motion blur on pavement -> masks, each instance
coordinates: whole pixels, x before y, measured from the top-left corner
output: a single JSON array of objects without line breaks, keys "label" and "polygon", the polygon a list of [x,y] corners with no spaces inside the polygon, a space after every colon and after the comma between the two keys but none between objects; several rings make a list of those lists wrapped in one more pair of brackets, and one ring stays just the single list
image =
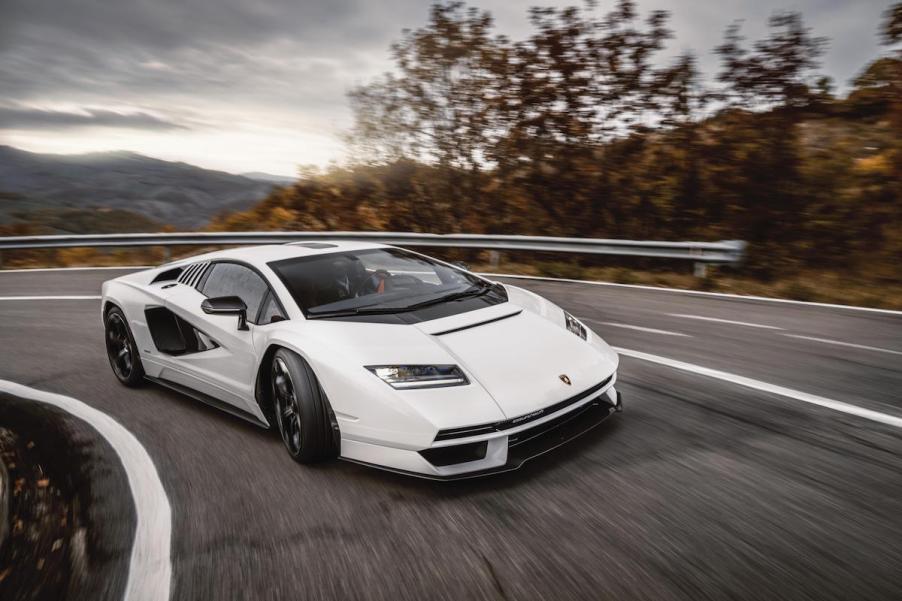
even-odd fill
[{"label": "motion blur on pavement", "polygon": [[[0,599],[902,599],[902,19],[902,3],[764,0],[723,4],[644,0],[504,2],[290,2],[263,0],[111,3],[9,0],[0,5],[0,391]],[[285,455],[278,435],[157,385],[123,389],[109,369],[99,302],[102,282],[139,269],[218,247],[200,242],[180,246],[24,245],[25,236],[258,231],[492,234],[669,243],[743,241],[742,261],[716,264],[676,257],[485,248],[416,249],[546,297],[580,320],[621,354],[617,379],[625,411],[594,431],[507,474],[453,482],[428,482],[339,461],[300,466]]]}]

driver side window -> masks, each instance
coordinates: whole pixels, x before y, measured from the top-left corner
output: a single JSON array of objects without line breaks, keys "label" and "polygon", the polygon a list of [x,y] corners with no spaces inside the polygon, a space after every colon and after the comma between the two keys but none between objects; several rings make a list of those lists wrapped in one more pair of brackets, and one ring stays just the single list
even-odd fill
[{"label": "driver side window", "polygon": [[247,321],[256,324],[256,319],[262,302],[268,291],[268,284],[253,270],[240,264],[223,262],[214,264],[209,275],[204,283],[201,291],[206,297],[211,298],[226,296],[236,296],[242,299],[247,306]]}]

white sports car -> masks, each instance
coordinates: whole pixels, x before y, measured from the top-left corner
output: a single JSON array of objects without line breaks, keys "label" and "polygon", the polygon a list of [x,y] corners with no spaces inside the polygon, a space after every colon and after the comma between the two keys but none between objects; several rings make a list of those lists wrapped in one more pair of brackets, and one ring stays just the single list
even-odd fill
[{"label": "white sports car", "polygon": [[461,267],[406,250],[377,244],[346,242],[315,242],[251,247],[212,252],[110,280],[103,284],[102,313],[109,362],[117,378],[128,387],[150,380],[207,402],[262,426],[278,428],[290,456],[302,463],[335,457],[428,478],[451,479],[507,471],[591,429],[622,406],[615,384],[618,356],[598,335],[556,305],[529,291],[483,279]]}]

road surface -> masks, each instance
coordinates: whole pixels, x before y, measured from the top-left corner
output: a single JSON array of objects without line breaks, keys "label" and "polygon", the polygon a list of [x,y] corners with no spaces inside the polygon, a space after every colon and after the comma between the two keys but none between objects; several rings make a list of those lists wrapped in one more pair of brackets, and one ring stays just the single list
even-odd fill
[{"label": "road surface", "polygon": [[[585,437],[510,474],[470,481],[439,483],[403,477],[338,461],[312,467],[297,466],[283,450],[278,436],[155,385],[132,391],[117,384],[105,358],[98,300],[101,282],[125,271],[99,270],[0,274],[0,378],[75,398],[113,417],[138,439],[154,462],[172,508],[172,599],[652,599],[902,599],[902,429],[892,421],[902,418],[902,315],[610,286],[529,280],[506,280],[544,295],[579,317],[614,346],[623,349],[618,387],[624,395],[625,411]],[[635,357],[642,353],[724,373],[717,377]],[[126,584],[120,562],[110,561],[113,582],[109,598],[120,598]],[[800,393],[788,396],[749,386],[748,380]],[[838,402],[836,406],[812,403],[808,397]],[[109,519],[134,520],[130,511]]]}]

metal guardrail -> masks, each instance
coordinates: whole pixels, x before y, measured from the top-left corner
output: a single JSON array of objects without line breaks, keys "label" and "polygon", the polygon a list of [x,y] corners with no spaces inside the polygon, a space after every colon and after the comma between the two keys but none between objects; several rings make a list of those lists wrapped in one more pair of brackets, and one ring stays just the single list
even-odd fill
[{"label": "metal guardrail", "polygon": [[691,242],[641,241],[629,240],[470,234],[438,234],[382,232],[210,232],[27,236],[0,237],[0,250],[88,247],[197,246],[276,244],[305,241],[338,240],[366,241],[412,247],[436,247],[475,248],[499,251],[528,251],[648,257],[691,260],[703,269],[705,264],[737,264],[743,259],[746,243],[742,241]]}]

